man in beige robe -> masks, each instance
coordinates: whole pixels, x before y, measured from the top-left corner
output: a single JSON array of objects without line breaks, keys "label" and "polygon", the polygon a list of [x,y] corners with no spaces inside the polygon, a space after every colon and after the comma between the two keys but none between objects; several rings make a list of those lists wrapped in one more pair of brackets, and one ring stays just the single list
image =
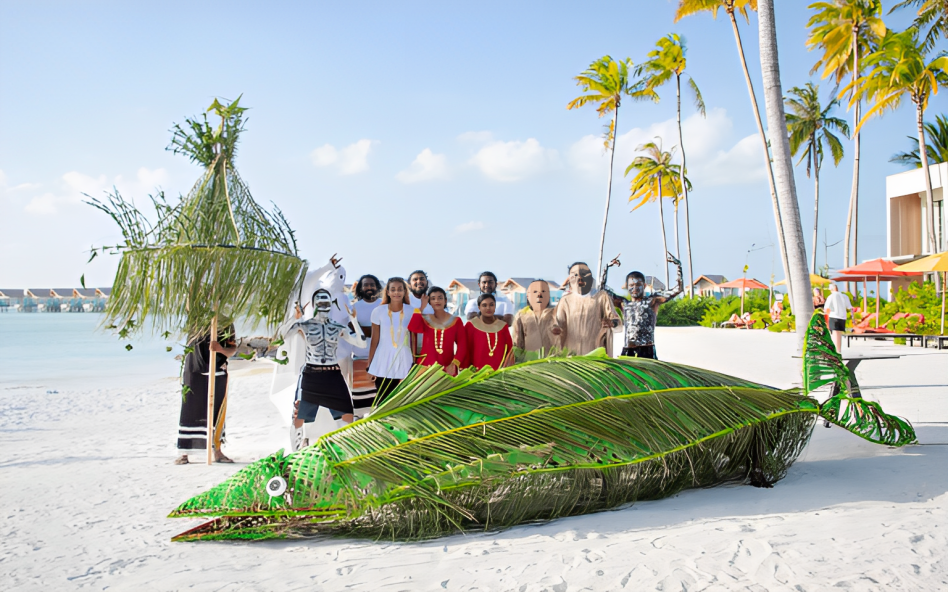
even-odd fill
[{"label": "man in beige robe", "polygon": [[517,363],[546,356],[555,348],[559,346],[559,338],[552,332],[556,323],[555,310],[549,307],[550,299],[549,284],[543,280],[535,280],[527,287],[527,294],[528,306],[518,312],[513,322],[512,331],[512,339]]},{"label": "man in beige robe", "polygon": [[570,292],[562,297],[556,306],[555,313],[556,325],[553,329],[554,333],[559,333],[562,347],[574,355],[585,355],[600,347],[604,347],[609,357],[613,355],[613,333],[620,323],[611,298],[607,292],[595,289],[591,271],[585,263],[579,262],[571,265],[569,278]]}]

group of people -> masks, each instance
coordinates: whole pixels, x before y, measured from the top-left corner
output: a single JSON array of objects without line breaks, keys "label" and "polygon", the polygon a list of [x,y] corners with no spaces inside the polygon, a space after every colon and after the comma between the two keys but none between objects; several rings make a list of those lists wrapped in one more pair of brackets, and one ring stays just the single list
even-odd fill
[{"label": "group of people", "polygon": [[[682,292],[681,263],[669,254],[668,260],[678,266],[676,290],[646,294],[645,274],[631,271],[623,284],[630,298],[618,298],[605,288],[607,265],[598,286],[588,265],[579,261],[569,266],[569,291],[551,308],[549,282],[536,279],[527,288],[527,306],[517,312],[511,300],[497,291],[497,275],[487,270],[478,277],[479,295],[468,302],[462,315],[456,316],[447,310],[448,298],[444,288],[430,286],[426,272],[417,269],[405,279],[393,276],[383,284],[375,275],[365,274],[354,283],[354,301],[337,302],[340,297],[323,288],[315,291],[306,306],[296,303],[296,318],[283,334],[299,332],[305,341],[305,362],[299,374],[293,428],[300,431],[305,424],[314,422],[320,406],[329,410],[334,420],[349,422],[383,403],[415,365],[427,366],[438,365],[452,377],[464,369],[500,368],[549,355],[586,355],[601,347],[611,357],[614,333],[625,332],[621,355],[656,359],[654,331],[659,306]],[[187,463],[187,453],[204,449],[206,421],[186,421],[183,403],[178,448],[182,455],[176,462]],[[207,360],[211,351],[216,352],[226,388],[226,356],[232,355],[233,342],[207,339],[207,354],[202,346],[195,350]],[[196,364],[196,382],[207,381],[207,365]],[[206,387],[195,391],[194,410],[206,399]],[[230,461],[219,450],[220,443],[215,441],[215,455],[221,463]],[[341,318],[332,316],[334,306],[347,314]],[[303,310],[312,311],[308,319]]]}]

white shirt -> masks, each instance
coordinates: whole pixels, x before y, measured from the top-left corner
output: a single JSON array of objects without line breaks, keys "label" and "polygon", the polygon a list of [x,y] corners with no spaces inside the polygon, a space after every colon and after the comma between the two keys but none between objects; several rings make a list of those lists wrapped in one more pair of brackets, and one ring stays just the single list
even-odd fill
[{"label": "white shirt", "polygon": [[[420,309],[421,302],[420,298],[416,297],[409,291],[409,298],[412,309]],[[430,304],[422,311],[422,314],[435,314]]]},{"label": "white shirt", "polygon": [[407,305],[400,312],[390,312],[388,305],[380,305],[371,312],[371,323],[379,326],[379,338],[374,357],[368,370],[369,374],[379,377],[402,379],[406,377],[413,363],[413,359],[409,345],[409,338],[411,334],[407,328],[413,312]]},{"label": "white shirt", "polygon": [[839,319],[847,319],[847,311],[852,309],[852,305],[850,299],[846,294],[837,291],[830,294],[827,298],[823,309],[828,312],[830,318]]},{"label": "white shirt", "polygon": [[[495,316],[502,317],[508,314],[515,315],[514,305],[507,297],[499,293],[495,292],[494,295],[496,303]],[[468,302],[463,313],[465,318],[470,314],[480,312],[477,303],[477,296],[473,296]]]},{"label": "white shirt", "polygon": [[[352,303],[351,307],[355,310],[358,323],[361,326],[371,328],[372,323],[371,316],[373,311],[381,305],[381,298],[377,298],[374,302],[369,302],[362,300],[357,300]],[[358,358],[367,358],[371,345],[371,331],[369,334],[365,335],[366,347],[361,349],[353,347],[353,355]]]}]

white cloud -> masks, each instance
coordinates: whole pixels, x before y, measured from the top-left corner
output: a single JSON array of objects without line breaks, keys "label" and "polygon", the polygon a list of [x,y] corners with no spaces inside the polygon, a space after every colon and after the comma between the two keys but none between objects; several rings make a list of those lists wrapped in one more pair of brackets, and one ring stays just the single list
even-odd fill
[{"label": "white cloud", "polygon": [[543,148],[536,139],[530,138],[524,142],[516,141],[505,142],[501,141],[491,142],[481,148],[469,162],[478,167],[485,176],[498,181],[509,182],[520,180],[554,167],[558,164],[558,154],[556,150]]},{"label": "white cloud", "polygon": [[465,223],[458,225],[454,228],[454,232],[458,234],[481,230],[484,228],[484,224],[480,221],[470,221]]},{"label": "white cloud", "polygon": [[[725,109],[716,108],[709,111],[706,119],[695,113],[683,121],[683,134],[687,153],[689,176],[697,191],[701,186],[722,185],[739,185],[757,182],[765,177],[764,162],[757,136],[752,135],[733,143],[733,125]],[[635,128],[617,136],[614,179],[621,178],[626,168],[636,155],[636,147],[661,137],[664,151],[676,147],[675,162],[680,163],[680,154],[677,125],[673,118],[642,128]],[[591,175],[604,176],[608,169],[608,152],[604,151],[602,136],[587,135],[573,144],[567,152],[567,160],[572,167]]]},{"label": "white cloud", "polygon": [[6,178],[0,170],[0,191],[3,195],[4,200],[17,207],[21,206],[25,212],[35,215],[54,215],[66,208],[79,204],[86,199],[85,194],[98,198],[115,188],[125,195],[135,197],[154,193],[169,177],[164,169],[149,169],[142,166],[133,179],[127,180],[120,174],[110,179],[106,174],[92,176],[76,171],[67,172],[55,181],[48,183],[20,183],[13,187],[6,187]]},{"label": "white cloud", "polygon": [[448,169],[445,155],[433,153],[429,148],[426,148],[418,154],[408,169],[399,172],[395,176],[397,180],[407,184],[445,178],[448,176]]},{"label": "white cloud", "polygon": [[313,150],[311,157],[313,164],[318,167],[324,167],[331,166],[337,169],[340,175],[350,175],[366,171],[369,167],[367,159],[373,145],[378,144],[377,140],[362,139],[339,150],[331,144],[326,144]]},{"label": "white cloud", "polygon": [[493,134],[489,131],[471,131],[460,134],[457,139],[462,142],[481,144],[489,142],[493,139]]}]

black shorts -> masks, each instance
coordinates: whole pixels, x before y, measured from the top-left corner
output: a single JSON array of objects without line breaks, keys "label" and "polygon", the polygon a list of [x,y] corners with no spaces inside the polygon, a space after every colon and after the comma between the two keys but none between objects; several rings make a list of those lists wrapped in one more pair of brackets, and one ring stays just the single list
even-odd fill
[{"label": "black shorts", "polygon": [[846,328],[846,319],[841,319],[830,317],[829,320],[829,329],[832,331],[836,331],[845,332]]},{"label": "black shorts", "polygon": [[627,357],[633,357],[653,359],[657,359],[654,345],[648,345],[644,346],[634,346],[624,347],[620,356]]},{"label": "black shorts", "polygon": [[298,417],[308,421],[314,421],[317,408],[321,406],[334,412],[333,416],[353,413],[353,406],[348,387],[338,365],[328,366],[316,366],[307,364],[303,369],[300,376],[298,394],[300,401]]}]

